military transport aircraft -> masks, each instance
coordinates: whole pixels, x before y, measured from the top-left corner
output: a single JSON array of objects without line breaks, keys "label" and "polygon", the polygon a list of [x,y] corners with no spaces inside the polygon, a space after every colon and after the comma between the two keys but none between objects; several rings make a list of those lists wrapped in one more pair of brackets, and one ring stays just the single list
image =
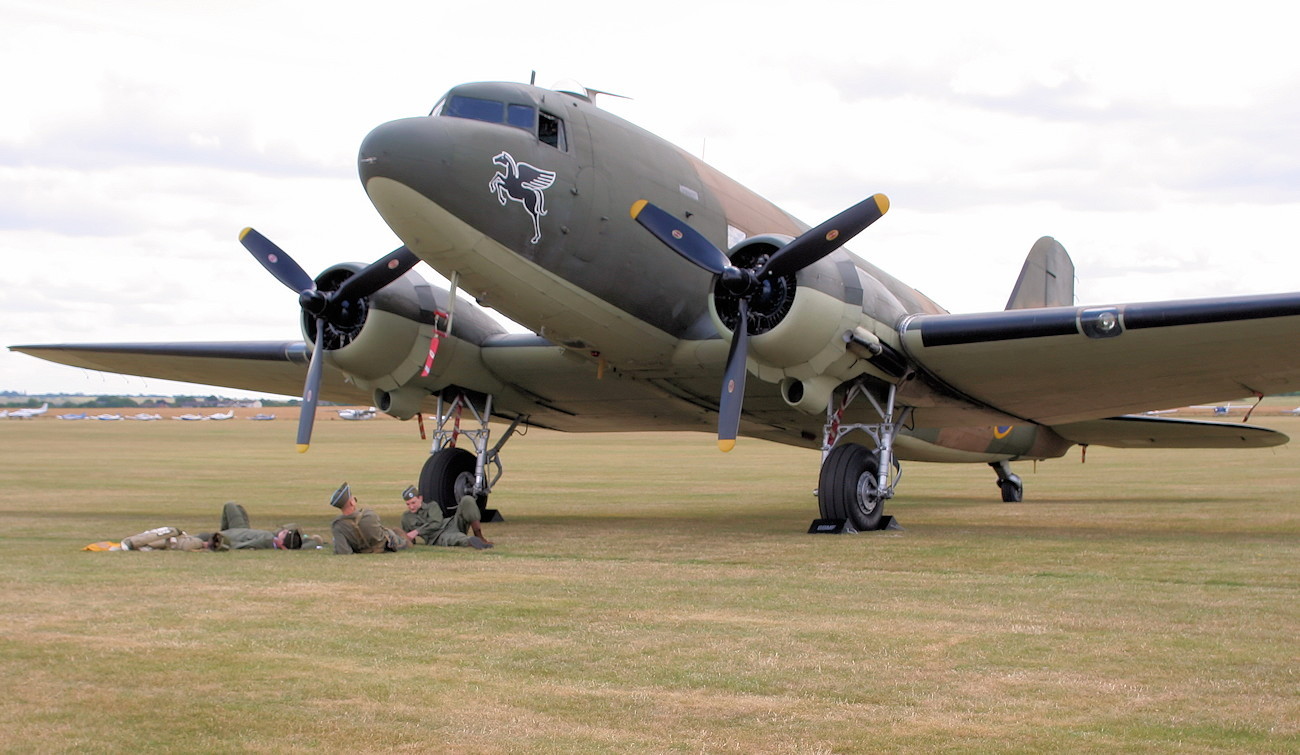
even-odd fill
[{"label": "military transport aircraft", "polygon": [[[888,199],[877,194],[812,228],[680,149],[595,106],[589,96],[510,83],[473,83],[455,87],[426,115],[380,124],[362,142],[357,165],[367,196],[404,245],[370,265],[340,263],[312,279],[289,255],[251,228],[239,235],[243,244],[273,276],[298,295],[305,341],[32,345],[11,347],[39,357],[85,368],[285,394],[306,388],[298,442],[306,450],[318,399],[368,404],[402,420],[431,414],[437,429],[419,480],[424,494],[446,507],[468,492],[485,501],[503,471],[499,451],[522,425],[577,432],[715,429],[723,451],[741,435],[822,450],[823,461],[817,487],[821,515],[860,530],[876,528],[900,478],[900,460],[989,464],[1005,501],[1021,500],[1024,488],[1008,462],[1059,457],[1075,443],[1130,447],[1260,447],[1286,443],[1286,436],[1258,426],[1144,416],[1138,412],[1300,389],[1300,293],[1120,305],[1074,306],[1073,263],[1057,241],[1044,237],[1034,244],[1004,312],[953,314],[841,246],[888,211]],[[449,279],[450,291],[429,284],[410,269],[421,259]],[[510,334],[475,301],[531,329],[533,334]],[[493,420],[506,425],[492,445]]]}]

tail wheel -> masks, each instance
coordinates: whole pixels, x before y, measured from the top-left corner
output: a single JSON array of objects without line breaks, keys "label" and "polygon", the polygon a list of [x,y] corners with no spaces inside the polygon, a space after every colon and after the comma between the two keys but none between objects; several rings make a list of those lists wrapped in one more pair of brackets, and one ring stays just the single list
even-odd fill
[{"label": "tail wheel", "polygon": [[[446,448],[433,453],[425,462],[419,478],[421,494],[426,501],[436,501],[444,516],[451,516],[455,512],[462,497],[474,494],[476,457],[464,449]],[[485,506],[487,501],[487,493],[474,496],[481,511]]]},{"label": "tail wheel", "polygon": [[878,454],[859,444],[845,444],[832,449],[821,468],[818,491],[820,511],[823,518],[846,519],[859,531],[869,531],[879,529],[884,508],[884,496],[878,485],[879,459]]}]

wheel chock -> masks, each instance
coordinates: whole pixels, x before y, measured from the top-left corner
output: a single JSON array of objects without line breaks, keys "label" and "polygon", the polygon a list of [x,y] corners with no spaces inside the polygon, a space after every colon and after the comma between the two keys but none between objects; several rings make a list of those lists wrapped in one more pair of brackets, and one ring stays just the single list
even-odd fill
[{"label": "wheel chock", "polygon": [[[852,534],[860,532],[846,519],[828,518],[830,519],[815,519],[808,530],[808,534]],[[904,530],[894,517],[886,514],[881,516],[880,526],[873,531],[896,530]]]}]

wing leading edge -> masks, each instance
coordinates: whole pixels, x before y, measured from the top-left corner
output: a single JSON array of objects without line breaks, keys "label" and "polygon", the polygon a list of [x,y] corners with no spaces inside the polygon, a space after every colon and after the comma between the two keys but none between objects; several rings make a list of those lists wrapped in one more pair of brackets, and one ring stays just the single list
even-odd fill
[{"label": "wing leading edge", "polygon": [[1038,424],[1061,425],[1155,409],[1300,390],[1300,350],[1295,347],[1300,328],[1300,293],[1088,307],[1057,307],[964,315],[919,315],[904,319],[899,328],[907,354],[931,377],[973,401]]},{"label": "wing leading edge", "polygon": [[[304,341],[264,341],[259,342],[196,342],[89,344],[51,344],[11,346],[10,350],[24,353],[50,361],[88,369],[291,396],[300,396],[311,354]],[[344,380],[341,373],[327,369],[321,391],[324,400],[348,403],[369,403],[370,397]]]}]

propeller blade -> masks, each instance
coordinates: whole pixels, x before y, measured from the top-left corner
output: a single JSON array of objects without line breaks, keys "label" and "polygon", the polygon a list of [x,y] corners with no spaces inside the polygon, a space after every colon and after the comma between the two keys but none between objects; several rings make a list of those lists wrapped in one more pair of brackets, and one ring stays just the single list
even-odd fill
[{"label": "propeller blade", "polygon": [[318,395],[323,369],[323,356],[325,349],[323,342],[325,331],[325,320],[317,318],[316,323],[316,337],[304,390],[297,436],[297,451],[304,454],[309,448],[318,399]]},{"label": "propeller blade", "polygon": [[338,290],[331,295],[331,299],[337,301],[345,301],[364,298],[378,291],[402,276],[419,262],[419,258],[406,247],[401,246],[345,280]]},{"label": "propeller blade", "polygon": [[758,272],[760,278],[766,275],[779,277],[794,273],[814,263],[837,249],[885,214],[889,208],[889,199],[883,194],[877,194],[849,208],[801,235],[776,252]]},{"label": "propeller blade", "polygon": [[263,235],[251,228],[245,228],[240,234],[239,238],[242,245],[279,281],[294,291],[299,293],[314,289],[314,279],[303,270],[291,257]]},{"label": "propeller blade", "polygon": [[631,207],[631,217],[680,255],[700,267],[716,275],[730,266],[730,261],[724,253],[691,226],[667,212],[645,200],[639,200]]},{"label": "propeller blade", "polygon": [[720,397],[718,432],[718,445],[721,451],[728,452],[734,448],[738,433],[738,429],[747,373],[748,327],[748,302],[743,297],[739,302],[739,321],[733,334]]}]

